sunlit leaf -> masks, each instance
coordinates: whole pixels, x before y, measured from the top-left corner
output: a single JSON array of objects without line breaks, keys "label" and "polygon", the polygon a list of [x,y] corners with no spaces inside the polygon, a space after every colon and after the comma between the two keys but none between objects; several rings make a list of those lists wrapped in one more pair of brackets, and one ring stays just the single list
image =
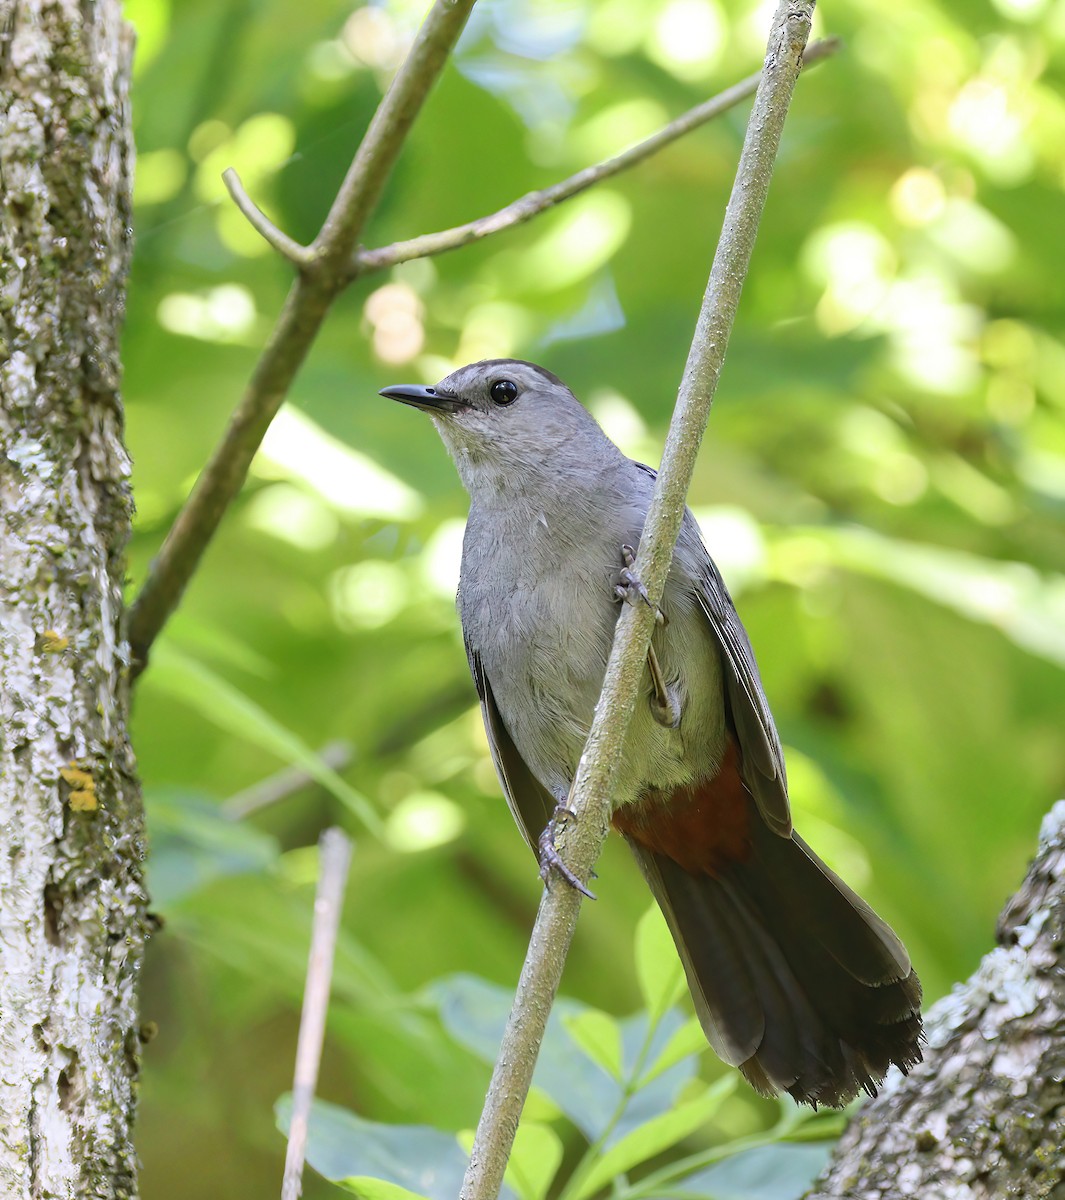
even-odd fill
[{"label": "sunlit leaf", "polygon": [[[585,1006],[563,999],[555,1003],[539,1054],[533,1080],[592,1140],[605,1128],[621,1097],[619,1086],[600,1066],[586,1056],[576,1054],[562,1023],[563,1016],[574,1018],[586,1011]],[[441,1019],[450,1034],[488,1063],[494,1062],[512,1002],[512,995],[503,989],[471,976],[455,976],[434,983],[431,993],[439,1008]]]},{"label": "sunlit leaf", "polygon": [[582,1013],[562,1017],[562,1023],[568,1034],[591,1059],[617,1080],[621,1077],[622,1044],[620,1027],[614,1019],[597,1010],[590,1009]]},{"label": "sunlit leaf", "polygon": [[659,908],[655,905],[647,910],[637,926],[635,949],[637,976],[651,1021],[656,1020],[683,995],[685,985],[683,970],[673,941]]},{"label": "sunlit leaf", "polygon": [[345,1190],[355,1195],[361,1200],[430,1200],[430,1198],[383,1180],[365,1176],[359,1177],[352,1176],[335,1181]]},{"label": "sunlit leaf", "polygon": [[737,1086],[737,1075],[731,1074],[724,1077],[696,1098],[686,1101],[638,1126],[604,1153],[582,1183],[574,1200],[582,1200],[593,1195],[613,1179],[627,1172],[633,1167],[652,1158],[673,1146],[707,1123]]},{"label": "sunlit leaf", "polygon": [[546,1195],[562,1161],[563,1147],[561,1140],[550,1126],[523,1119],[519,1125],[505,1178],[521,1200],[542,1200]]},{"label": "sunlit leaf", "polygon": [[1043,577],[1027,564],[999,562],[927,545],[919,545],[878,537],[869,531],[849,530],[821,534],[837,561],[842,564],[914,589],[939,603],[955,609],[972,620],[985,622],[995,627],[1020,646],[1060,666],[1065,666],[1065,577],[1054,575]]},{"label": "sunlit leaf", "polygon": [[700,1055],[708,1048],[706,1036],[697,1018],[692,1017],[673,1033],[659,1054],[642,1077],[642,1083],[648,1083],[665,1071],[688,1058]]},{"label": "sunlit leaf", "polygon": [[[592,1142],[611,1129],[609,1145],[671,1104],[679,1089],[694,1075],[694,1059],[680,1061],[631,1094],[603,1068],[584,1054],[576,1054],[562,1020],[575,1020],[589,1011],[586,1006],[561,997],[553,1008],[532,1080]],[[513,997],[504,989],[470,976],[456,976],[434,983],[430,992],[439,1008],[441,1019],[451,1035],[487,1062],[494,1062]],[[670,1012],[659,1022],[652,1036],[645,1016],[640,1014],[621,1023],[622,1078],[636,1070],[639,1060],[654,1061],[684,1020],[678,1012]]]}]

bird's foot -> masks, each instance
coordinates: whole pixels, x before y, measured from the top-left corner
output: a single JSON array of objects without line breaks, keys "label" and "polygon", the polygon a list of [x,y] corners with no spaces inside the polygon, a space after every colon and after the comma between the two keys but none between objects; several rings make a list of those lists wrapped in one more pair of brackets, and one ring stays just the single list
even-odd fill
[{"label": "bird's foot", "polygon": [[555,835],[568,818],[576,818],[576,812],[559,802],[538,840],[540,875],[546,886],[552,871],[557,872],[566,883],[593,901],[596,897],[563,861],[555,845]]},{"label": "bird's foot", "polygon": [[[667,728],[676,729],[680,723],[681,709],[674,689],[667,684],[653,645],[648,647],[647,660],[654,691],[651,701],[652,714],[657,722]],[[632,570],[636,560],[634,548],[624,544],[621,549],[624,566],[620,573],[620,584],[614,589],[617,600],[635,604],[641,600],[650,606],[651,602],[646,587]],[[655,608],[656,622],[661,629],[669,623],[661,609]]]},{"label": "bird's foot", "polygon": [[[620,548],[624,565],[619,574],[619,584],[614,588],[616,600],[634,604],[641,600],[651,607],[651,600],[646,587],[632,569],[637,561],[634,547],[626,544]],[[667,620],[661,609],[655,607],[656,623],[661,627],[665,627]]]}]

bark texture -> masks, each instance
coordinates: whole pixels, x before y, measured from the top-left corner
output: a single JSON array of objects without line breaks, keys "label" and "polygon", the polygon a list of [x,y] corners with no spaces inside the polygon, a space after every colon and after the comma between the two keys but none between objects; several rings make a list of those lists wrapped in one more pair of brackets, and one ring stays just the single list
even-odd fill
[{"label": "bark texture", "polygon": [[904,1079],[895,1072],[877,1099],[867,1104],[847,1129],[827,1170],[808,1195],[808,1200],[883,1200],[914,1196],[927,1200],[1062,1200],[1065,1196],[1065,801],[1060,801],[1043,822],[1038,853],[1019,892],[1007,903],[997,926],[998,946],[985,957],[975,974],[932,1008],[927,1017],[926,1061]]},{"label": "bark texture", "polygon": [[142,809],[126,727],[128,656],[121,631],[121,592],[131,508],[119,391],[119,340],[130,246],[131,134],[127,115],[131,38],[116,0],[0,0],[0,1195],[9,1198],[136,1196],[135,1160],[131,1141],[139,1052],[135,986],[146,932]]}]

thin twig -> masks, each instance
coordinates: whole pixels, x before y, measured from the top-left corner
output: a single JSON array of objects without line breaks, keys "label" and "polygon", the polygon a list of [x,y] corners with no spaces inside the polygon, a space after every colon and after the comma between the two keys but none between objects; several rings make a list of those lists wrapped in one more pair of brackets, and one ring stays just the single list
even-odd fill
[{"label": "thin twig", "polygon": [[310,248],[302,245],[278,228],[249,197],[235,169],[227,168],[223,173],[222,178],[233,201],[252,226],[278,253],[298,267],[302,266],[312,261],[313,253]]},{"label": "thin twig", "polygon": [[333,963],[345,887],[352,853],[352,843],[339,828],[330,828],[323,832],[319,841],[319,875],[315,901],[312,937],[297,1046],[292,1096],[292,1111],[281,1194],[282,1200],[296,1200],[300,1195],[310,1113],[316,1086],[323,1045]]},{"label": "thin twig", "polygon": [[[780,0],[772,25],[765,62],[714,261],[679,393],[634,572],[646,585],[652,604],[625,606],[619,620],[593,724],[568,802],[578,815],[566,831],[566,860],[578,876],[585,879],[598,857],[608,828],[614,781],[636,699],[646,653],[684,510],[684,502],[715,390],[768,189],[780,137],[810,29],[814,0]],[[544,893],[461,1191],[461,1200],[496,1200],[549,1013],[578,916],[580,897],[575,889],[555,884]]]},{"label": "thin twig", "polygon": [[[472,243],[494,234],[527,222],[541,213],[600,182],[635,166],[693,130],[730,110],[755,91],[761,75],[758,71],[712,98],[694,107],[649,137],[612,158],[586,168],[547,188],[528,193],[501,209],[459,226],[377,248],[356,250],[351,270],[356,276],[388,268],[413,259],[440,254]],[[839,38],[827,38],[811,44],[804,55],[804,66],[811,66],[837,52],[842,44]]]},{"label": "thin twig", "polygon": [[[228,797],[219,807],[224,817],[233,820],[238,820],[284,801],[294,794],[315,783],[313,776],[304,767],[296,766],[286,768]],[[351,762],[355,750],[349,741],[338,740],[326,744],[318,753],[318,758],[333,771],[343,771]]]},{"label": "thin twig", "polygon": [[474,0],[436,0],[389,91],[374,115],[313,247],[322,261],[328,261],[339,279],[347,279],[347,265],[363,227],[373,210],[429,89],[440,73],[472,10]]},{"label": "thin twig", "polygon": [[131,651],[131,675],[134,679],[145,666],[152,643],[175,608],[223,516],[238,493],[269,424],[280,407],[333,301],[350,279],[349,264],[357,239],[377,200],[411,126],[465,24],[475,0],[436,0],[364,136],[340,191],[311,249],[312,253],[295,282],[245,392],[221,440],[176,519],[129,613],[127,630]]}]

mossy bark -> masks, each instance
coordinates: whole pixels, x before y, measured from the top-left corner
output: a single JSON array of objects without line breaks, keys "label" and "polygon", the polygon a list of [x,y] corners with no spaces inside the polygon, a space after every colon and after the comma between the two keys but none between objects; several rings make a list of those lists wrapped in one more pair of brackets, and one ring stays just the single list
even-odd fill
[{"label": "mossy bark", "polygon": [[1065,1200],[1065,801],[1060,801],[1045,820],[1036,857],[1019,892],[1008,903],[998,923],[998,946],[986,956],[975,974],[932,1008],[926,1020],[928,1041],[925,1062],[904,1079],[895,1074],[877,1099],[865,1105],[846,1131],[825,1173],[808,1195],[808,1200],[883,1200],[918,1197],[922,1200]]},{"label": "mossy bark", "polygon": [[139,1048],[135,987],[146,935],[143,812],[128,735],[128,653],[121,633],[124,550],[130,526],[129,465],[122,438],[119,346],[130,246],[131,138],[127,98],[132,40],[116,0],[0,0],[0,1115],[0,1194],[7,1198],[136,1196],[136,1171],[132,1140]]}]

